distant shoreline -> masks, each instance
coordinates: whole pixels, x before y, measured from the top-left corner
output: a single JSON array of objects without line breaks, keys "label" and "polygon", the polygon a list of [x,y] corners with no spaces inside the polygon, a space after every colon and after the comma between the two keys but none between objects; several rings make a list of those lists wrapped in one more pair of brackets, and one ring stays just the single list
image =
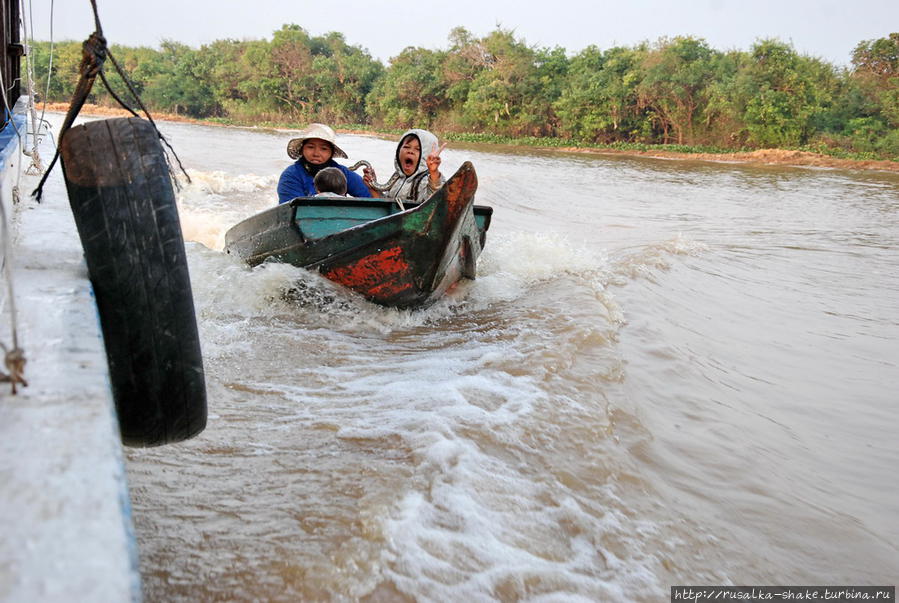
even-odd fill
[{"label": "distant shoreline", "polygon": [[[804,151],[773,149],[764,149],[748,152],[718,153],[691,153],[660,150],[629,150],[575,147],[549,147],[529,146],[525,147],[545,151],[670,159],[765,165],[774,165],[879,171],[899,173],[899,162],[886,160],[866,160],[844,159]],[[113,117],[131,115],[124,109],[85,104],[81,111],[84,115]],[[201,125],[218,126],[223,125],[216,122],[170,114],[150,113],[154,120],[189,123]],[[68,103],[48,103],[37,107],[38,111],[64,112],[68,111]],[[338,129],[339,132],[384,137],[385,133],[358,129]],[[235,127],[251,127],[236,124]]]}]

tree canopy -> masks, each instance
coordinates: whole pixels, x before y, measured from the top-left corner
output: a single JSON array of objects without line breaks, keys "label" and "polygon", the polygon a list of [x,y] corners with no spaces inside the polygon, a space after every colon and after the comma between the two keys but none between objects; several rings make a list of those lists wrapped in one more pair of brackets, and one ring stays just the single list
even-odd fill
[{"label": "tree canopy", "polygon": [[[586,143],[668,143],[726,148],[786,147],[821,145],[899,157],[899,33],[857,44],[850,68],[838,68],[818,58],[801,55],[789,44],[776,39],[759,39],[749,50],[718,51],[699,38],[685,36],[605,49],[591,46],[571,55],[561,48],[537,48],[516,37],[515,32],[500,27],[480,38],[460,26],[450,31],[446,49],[406,48],[384,65],[336,32],[314,37],[297,24],[285,24],[267,40],[219,40],[196,49],[170,40],[157,48],[113,46],[111,50],[151,110],[200,117],[228,118],[246,123],[302,123],[363,124],[387,128],[426,127],[442,131],[517,137],[525,136],[558,137]],[[37,89],[54,101],[68,101],[76,83],[81,44],[74,42],[56,43],[50,75],[50,43],[37,41],[31,47]],[[91,102],[114,104],[108,92],[96,86]],[[111,85],[124,92],[120,78],[110,72]]]}]

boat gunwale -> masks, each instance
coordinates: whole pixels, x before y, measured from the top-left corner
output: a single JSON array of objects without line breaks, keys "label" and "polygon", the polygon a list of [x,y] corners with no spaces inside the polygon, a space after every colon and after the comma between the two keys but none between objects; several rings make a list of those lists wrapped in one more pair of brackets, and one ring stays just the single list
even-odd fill
[{"label": "boat gunwale", "polygon": [[[323,241],[331,237],[363,227],[367,227],[381,221],[406,217],[427,205],[435,199],[436,195],[432,195],[426,201],[409,206],[405,209],[363,222],[320,237],[307,236],[300,224],[300,219],[294,211],[291,217],[291,224],[299,231],[303,244],[310,245]],[[288,202],[293,210],[301,206],[313,206],[326,207],[335,205],[334,197],[323,198],[319,197],[297,197]],[[369,199],[357,199],[347,198],[348,203],[340,200],[340,206],[360,207],[371,206],[372,202],[377,201],[380,206],[394,206],[396,201],[385,201]],[[489,229],[493,211],[491,206],[472,205],[473,213],[485,216],[483,233]]]}]

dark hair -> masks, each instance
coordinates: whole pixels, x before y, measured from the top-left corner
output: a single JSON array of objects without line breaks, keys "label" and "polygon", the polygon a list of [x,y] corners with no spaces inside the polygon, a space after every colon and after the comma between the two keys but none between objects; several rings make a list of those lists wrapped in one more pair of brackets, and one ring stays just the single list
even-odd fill
[{"label": "dark hair", "polygon": [[341,195],[346,195],[347,191],[347,180],[345,174],[339,169],[335,167],[328,167],[319,171],[314,178],[314,186],[319,193],[328,192],[332,192]]},{"label": "dark hair", "polygon": [[[409,133],[401,139],[396,148],[395,155],[395,159],[398,164],[399,162],[399,154],[401,149],[403,145],[408,140],[415,139],[419,144],[420,149],[420,153],[423,153],[421,140],[417,134],[413,133]],[[416,170],[418,167],[416,165]]]}]

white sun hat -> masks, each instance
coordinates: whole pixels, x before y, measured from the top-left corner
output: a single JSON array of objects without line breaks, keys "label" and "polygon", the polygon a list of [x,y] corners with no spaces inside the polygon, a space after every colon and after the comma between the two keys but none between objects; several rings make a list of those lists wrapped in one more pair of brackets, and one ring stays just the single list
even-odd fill
[{"label": "white sun hat", "polygon": [[306,140],[315,138],[327,141],[333,146],[333,157],[344,158],[349,157],[342,149],[336,145],[336,135],[333,129],[326,125],[318,123],[312,123],[304,129],[299,132],[297,137],[289,141],[287,148],[287,152],[290,158],[295,160],[300,157],[303,144]]}]

